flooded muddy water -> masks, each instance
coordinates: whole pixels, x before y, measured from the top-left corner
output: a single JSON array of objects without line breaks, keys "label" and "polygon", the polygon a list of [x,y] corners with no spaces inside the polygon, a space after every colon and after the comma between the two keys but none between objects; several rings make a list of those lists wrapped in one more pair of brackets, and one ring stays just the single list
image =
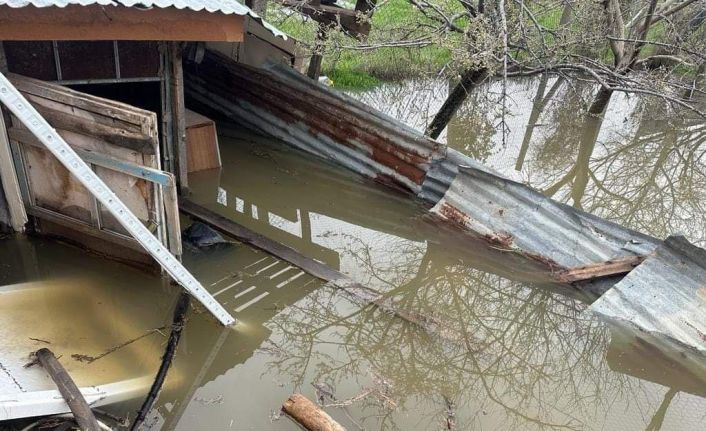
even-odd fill
[{"label": "flooded muddy water", "polygon": [[[350,297],[343,291],[261,251],[236,242],[205,251],[187,247],[183,262],[239,321],[235,328],[223,328],[197,306],[190,311],[175,363],[145,428],[154,430],[295,430],[300,428],[278,411],[293,391],[319,401],[347,430],[697,430],[706,424],[706,365],[683,362],[677,352],[655,350],[645,336],[607,325],[586,312],[591,296],[532,277],[522,267],[429,222],[425,209],[407,197],[272,141],[220,124],[223,169],[191,174],[192,200],[345,273],[354,280],[390,296],[404,313],[432,318],[444,326],[443,335]],[[512,126],[504,139],[491,129],[496,120],[493,102],[477,95],[453,122],[446,136],[450,144],[506,174],[553,193],[555,197],[660,237],[680,230],[697,242],[705,239],[698,125],[665,118],[647,118],[651,108],[638,100],[619,99],[597,132],[572,119],[577,111],[559,87],[541,112],[533,116],[535,95],[543,85],[545,97],[557,83],[534,80],[513,84]],[[106,337],[96,345],[79,347],[57,339],[56,346],[68,353],[61,361],[100,381],[154,374],[165,339],[157,332],[86,366],[68,355],[79,350],[91,356],[168,323],[177,294],[154,278],[48,240],[0,240],[1,285],[38,281],[49,284],[16,304],[51,300],[57,315],[47,315],[58,325],[69,325],[76,339],[97,340],[96,331]],[[416,126],[424,126],[419,106],[433,113],[447,88],[440,84],[417,91],[411,84],[385,87],[357,96]],[[132,418],[142,399],[138,398],[106,408],[111,413]],[[56,295],[53,285],[92,291],[77,305],[71,295]],[[42,321],[43,310],[31,308],[23,314]],[[40,324],[35,338],[53,337]],[[37,262],[25,273],[27,258]],[[408,98],[412,91],[427,98]],[[525,125],[534,124],[529,139]]]},{"label": "flooded muddy water", "polygon": [[[528,184],[557,200],[659,238],[680,232],[699,246],[706,245],[706,162],[704,158],[706,138],[706,123],[689,111],[677,111],[662,101],[615,93],[603,118],[582,115],[592,100],[596,87],[556,77],[544,76],[508,81],[505,116],[499,99],[503,89],[500,82],[484,84],[471,94],[439,140],[485,164],[508,178]],[[384,85],[368,92],[351,94],[372,106],[420,130],[424,130],[449,93],[449,83],[431,80]]]}]

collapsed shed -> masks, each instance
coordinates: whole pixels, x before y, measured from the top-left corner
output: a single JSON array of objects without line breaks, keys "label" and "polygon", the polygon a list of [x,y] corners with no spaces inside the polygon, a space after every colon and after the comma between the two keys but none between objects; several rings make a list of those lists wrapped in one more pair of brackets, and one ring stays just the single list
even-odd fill
[{"label": "collapsed shed", "polygon": [[[154,251],[180,256],[179,195],[188,193],[188,170],[218,166],[218,145],[211,118],[222,117],[333,162],[426,202],[435,216],[498,252],[530,259],[556,282],[567,284],[607,278],[609,289],[615,279],[638,268],[630,277],[639,277],[650,269],[665,253],[651,254],[662,242],[550,200],[525,186],[506,180],[473,160],[363,104],[304,77],[291,67],[296,63],[293,43],[236,1],[84,1],[0,0],[0,69],[21,97],[59,134],[94,175],[102,181],[151,234],[145,241],[135,237],[114,212],[49,151],[46,143],[16,110],[4,109],[0,124],[0,169],[3,195],[0,200],[0,225],[19,232],[27,226],[41,234],[62,237],[109,256],[143,266],[155,266],[143,242],[159,241]],[[218,304],[208,294],[200,300],[218,316]],[[55,412],[51,410],[16,410],[16,415]],[[612,309],[611,316],[620,321],[625,308]],[[670,326],[650,331],[672,337]],[[25,399],[31,406],[42,404],[42,398]],[[695,252],[693,262],[704,260]]]},{"label": "collapsed shed", "polygon": [[[160,267],[204,305],[222,324],[232,324],[234,319],[177,260],[182,253],[177,196],[188,192],[188,170],[219,163],[214,122],[184,108],[182,63],[187,59],[198,60],[207,47],[225,52],[234,60],[255,66],[267,60],[294,65],[294,43],[237,1],[202,2],[24,1],[0,1],[0,98],[3,110],[0,119],[0,230],[21,232],[27,229],[45,236],[58,237],[109,257],[148,269]],[[44,390],[47,378],[39,370],[24,370],[19,366],[3,402],[3,419],[57,413],[67,408],[56,402],[56,391]],[[134,381],[117,382],[109,388],[83,389],[87,397],[98,396],[102,402],[135,390]]]}]

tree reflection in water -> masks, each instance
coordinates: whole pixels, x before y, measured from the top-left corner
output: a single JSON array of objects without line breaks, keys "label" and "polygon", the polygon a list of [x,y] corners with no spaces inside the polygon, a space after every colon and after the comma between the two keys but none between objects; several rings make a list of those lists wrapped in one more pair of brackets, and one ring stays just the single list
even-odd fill
[{"label": "tree reflection in water", "polygon": [[449,126],[449,145],[474,156],[474,145],[484,149],[490,146],[489,156],[480,159],[511,178],[526,182],[556,199],[587,211],[661,238],[676,232],[685,233],[689,239],[698,244],[706,242],[706,218],[703,211],[706,198],[706,166],[704,161],[706,125],[689,112],[679,112],[656,100],[619,95],[612,99],[604,116],[578,115],[593,98],[594,87],[553,77],[541,77],[512,83],[518,102],[509,105],[515,120],[507,148],[503,147],[497,131],[488,138],[487,132],[477,133],[479,123],[492,124],[498,121],[482,88]]},{"label": "tree reflection in water", "polygon": [[[219,365],[207,385],[195,384],[200,397],[216,396],[245,381],[260,384],[257,396],[228,394],[218,422],[228,424],[233,410],[252,416],[261,403],[274,410],[290,390],[299,390],[313,398],[315,393],[349,429],[523,429],[594,429],[625,430],[690,429],[704,422],[706,382],[702,375],[681,370],[678,363],[654,354],[632,335],[617,337],[615,331],[585,313],[588,299],[561,294],[547,286],[533,286],[482,270],[445,238],[408,225],[399,208],[361,198],[371,192],[342,194],[343,182],[334,182],[336,197],[347,196],[349,200],[333,214],[327,205],[301,206],[300,197],[290,202],[299,221],[299,208],[311,234],[300,237],[336,255],[339,268],[357,281],[387,293],[408,315],[425,315],[444,323],[439,336],[378,309],[350,301],[332,285],[313,290],[270,313],[252,344],[262,344],[252,358],[245,336],[232,334],[214,363]],[[508,122],[512,128],[504,145],[494,126],[498,122],[492,85],[472,97],[446,132],[450,144],[515,179],[524,181],[560,200],[658,236],[681,229],[696,241],[704,239],[702,160],[703,126],[690,120],[663,116],[662,107],[643,100],[614,97],[605,118],[576,116],[579,105],[591,102],[592,88],[548,77],[511,82]],[[425,121],[416,110],[426,110],[446,87],[436,82],[429,91],[410,94],[402,87],[382,87],[364,96],[375,100],[378,106],[419,128]],[[264,208],[284,198],[272,185],[257,195],[258,187],[248,187],[247,200]],[[315,178],[298,188],[287,189],[287,196],[310,195],[328,182]],[[191,402],[180,425],[184,428],[205,409]],[[241,365],[229,355],[239,349],[248,352]],[[245,192],[229,185],[220,184],[232,194]],[[250,159],[239,168],[254,169]],[[272,297],[284,291],[271,286]],[[287,422],[271,425],[286,430]]]},{"label": "tree reflection in water", "polygon": [[[537,287],[531,287],[474,269],[437,249],[420,249],[418,263],[381,276],[376,270],[377,262],[368,260],[369,253],[361,252],[362,244],[356,244],[353,249],[359,265],[382,282],[389,283],[389,292],[406,311],[441,317],[452,326],[459,339],[437,338],[402,320],[386,314],[373,307],[359,308],[354,304],[340,305],[341,292],[332,287],[318,290],[287,309],[267,324],[273,335],[263,349],[270,354],[268,373],[290,376],[296,386],[306,388],[309,383],[325,383],[329,386],[359,387],[359,393],[336,393],[337,398],[363,397],[350,407],[361,418],[358,422],[371,429],[404,429],[410,415],[419,422],[414,429],[439,429],[447,419],[447,400],[452,401],[460,429],[601,429],[616,412],[613,407],[618,404],[627,420],[636,420],[642,428],[651,422],[650,417],[638,418],[636,412],[664,412],[668,406],[661,405],[661,389],[656,385],[612,371],[605,357],[611,334],[605,326],[584,313],[586,306],[583,302]],[[374,380],[390,383],[381,390]]]}]

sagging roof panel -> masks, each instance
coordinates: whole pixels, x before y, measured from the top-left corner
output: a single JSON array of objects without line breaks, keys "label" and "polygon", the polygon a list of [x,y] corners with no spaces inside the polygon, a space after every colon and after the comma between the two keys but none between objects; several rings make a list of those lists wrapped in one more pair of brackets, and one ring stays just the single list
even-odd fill
[{"label": "sagging roof panel", "polygon": [[87,6],[95,5],[108,6],[122,6],[132,8],[147,9],[155,7],[164,9],[165,8],[173,7],[177,9],[188,9],[194,11],[200,11],[204,10],[211,13],[221,13],[227,15],[232,15],[249,16],[261,23],[267,29],[273,34],[286,40],[287,35],[270,24],[266,22],[248,7],[235,0],[0,0],[0,6],[4,5],[13,8],[21,8],[29,6],[33,6],[38,8],[51,7],[58,7],[62,8],[70,5]]},{"label": "sagging roof panel", "polygon": [[207,50],[201,64],[185,64],[185,93],[188,101],[214,111],[258,132],[277,137],[295,147],[340,164],[358,173],[416,194],[420,192],[428,169],[435,162],[446,157],[446,146],[431,139],[362,103],[328,88],[285,66],[271,64],[261,69],[242,65],[219,53]]},{"label": "sagging roof panel", "polygon": [[471,232],[508,251],[522,254],[528,257],[543,260],[552,268],[559,272],[578,267],[648,254],[659,244],[658,240],[555,201],[525,185],[506,179],[482,169],[461,166],[448,191],[431,211],[437,215]]},{"label": "sagging roof panel", "polygon": [[683,236],[671,236],[655,252],[600,298],[589,307],[591,311],[610,320],[636,328],[662,340],[668,340],[706,355],[706,251],[689,243]]}]

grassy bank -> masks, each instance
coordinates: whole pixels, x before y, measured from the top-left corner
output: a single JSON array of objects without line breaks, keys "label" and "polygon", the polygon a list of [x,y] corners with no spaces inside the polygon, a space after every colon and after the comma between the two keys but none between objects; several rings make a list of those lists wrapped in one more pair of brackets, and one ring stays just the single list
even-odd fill
[{"label": "grassy bank", "polygon": [[[381,48],[370,50],[355,50],[349,49],[335,50],[329,47],[325,53],[322,72],[331,79],[336,87],[351,89],[365,89],[374,87],[383,82],[417,77],[437,73],[451,60],[451,50],[435,45],[418,48]],[[379,41],[388,41],[395,38],[397,33],[424,19],[418,11],[413,8],[407,0],[391,0],[376,12],[372,19],[371,33],[367,42],[373,45]],[[316,24],[312,21],[295,14],[275,21],[276,26],[299,41],[312,45],[316,35]],[[356,41],[339,34],[332,37],[334,45],[349,46],[355,45]]]},{"label": "grassy bank", "polygon": [[[485,30],[483,25],[460,18],[453,23],[463,30],[467,38],[454,31],[441,32],[438,15],[435,21],[426,16],[407,0],[390,0],[380,4],[372,18],[371,31],[366,41],[356,41],[336,31],[330,31],[323,51],[324,59],[322,73],[330,78],[336,87],[362,90],[374,87],[385,81],[434,76],[444,69],[447,77],[471,67],[493,67],[494,59],[482,52],[469,55],[468,38],[479,46],[490,46],[490,54],[499,36]],[[540,39],[527,42],[531,49],[510,49],[509,55],[518,60],[532,60],[532,50],[541,54],[545,50],[561,59],[576,54],[610,65],[614,64],[612,50],[599,37],[586,40],[599,40],[595,43],[584,43],[582,38],[591,36],[602,20],[597,17],[602,11],[597,9],[588,15],[572,9],[571,15],[558,3],[549,7],[539,4],[526,7],[532,12],[532,19],[526,18],[523,12],[520,18],[515,15],[515,21],[524,22],[523,33],[536,27],[545,29]],[[271,4],[268,18],[274,24],[300,42],[305,57],[313,49],[317,26],[314,21],[290,10]],[[452,16],[462,11],[459,0],[436,0],[435,6]],[[407,47],[379,47],[393,42],[418,40],[426,37],[430,45]],[[665,24],[660,22],[650,28],[647,40],[660,40],[664,38]],[[670,52],[650,44],[642,50],[641,57]],[[695,68],[679,66],[674,71],[682,75],[694,74]],[[702,38],[704,32],[698,32],[689,37]]]}]

